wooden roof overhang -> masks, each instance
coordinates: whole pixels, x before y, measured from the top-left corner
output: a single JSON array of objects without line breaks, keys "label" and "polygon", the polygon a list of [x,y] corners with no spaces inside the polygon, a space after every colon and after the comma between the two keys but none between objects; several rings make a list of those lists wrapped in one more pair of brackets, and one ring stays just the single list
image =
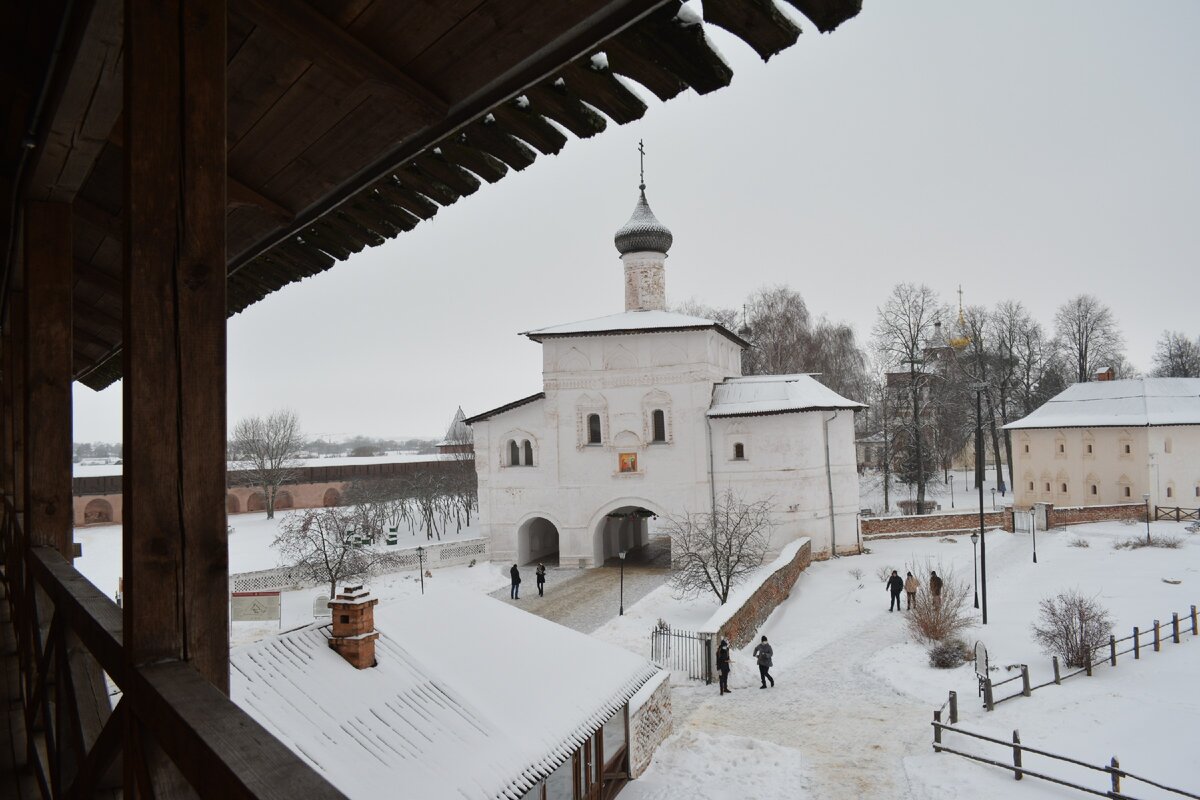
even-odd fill
[{"label": "wooden roof overhang", "polygon": [[[689,88],[703,94],[730,84],[733,73],[704,37],[705,23],[723,27],[751,46],[764,59],[796,42],[800,29],[770,0],[704,0],[702,22],[675,0],[457,0],[402,4],[376,0],[241,0],[228,7],[227,138],[228,145],[227,216],[228,314],[235,314],[287,284],[328,269],[336,262],[409,230],[442,208],[565,146],[569,134],[583,138],[642,117],[647,106],[625,83],[631,80],[664,102]],[[121,378],[123,210],[122,189],[122,2],[118,0],[47,0],[14,6],[6,12],[3,99],[9,111],[2,147],[4,293],[12,286],[17,198],[69,201],[73,208],[74,294],[74,379],[98,390]],[[825,33],[859,12],[862,0],[786,0]]]}]

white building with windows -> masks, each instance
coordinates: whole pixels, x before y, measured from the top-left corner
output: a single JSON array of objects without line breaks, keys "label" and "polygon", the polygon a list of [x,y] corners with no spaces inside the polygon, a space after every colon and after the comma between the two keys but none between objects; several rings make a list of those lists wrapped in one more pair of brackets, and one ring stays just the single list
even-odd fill
[{"label": "white building with windows", "polygon": [[614,236],[624,266],[625,310],[618,314],[529,331],[523,334],[543,347],[542,391],[465,420],[473,427],[482,532],[489,538],[493,560],[526,563],[557,557],[564,566],[594,566],[648,540],[648,515],[710,511],[715,498],[729,489],[748,502],[770,497],[774,509],[773,552],[800,536],[812,538],[814,555],[856,551],[859,499],[854,440],[854,412],[864,407],[835,393],[808,374],[742,377],[740,356],[749,343],[716,322],[666,310],[665,262],[673,235],[650,211],[643,188],[632,217]]},{"label": "white building with windows", "polygon": [[1143,378],[1121,380],[1106,380],[1074,384],[1023,419],[1007,425],[1013,441],[1014,504],[1021,509],[1043,501],[1058,506],[1079,506],[1139,502],[1148,493],[1152,507],[1200,508],[1200,379],[1178,378]]}]

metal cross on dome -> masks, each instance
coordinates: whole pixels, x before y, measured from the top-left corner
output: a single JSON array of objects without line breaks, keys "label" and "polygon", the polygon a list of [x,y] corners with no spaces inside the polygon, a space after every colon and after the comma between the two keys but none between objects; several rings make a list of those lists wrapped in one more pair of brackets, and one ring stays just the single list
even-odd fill
[{"label": "metal cross on dome", "polygon": [[644,140],[639,139],[638,149],[639,151],[639,172],[640,182],[639,187],[642,191],[645,189],[644,174],[644,157],[645,153],[644,148]]}]

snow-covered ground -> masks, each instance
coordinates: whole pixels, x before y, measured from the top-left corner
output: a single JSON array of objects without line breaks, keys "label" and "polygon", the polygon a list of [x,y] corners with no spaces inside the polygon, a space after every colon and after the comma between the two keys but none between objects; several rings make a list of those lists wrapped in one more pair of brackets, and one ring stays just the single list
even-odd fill
[{"label": "snow-covered ground", "polygon": [[[731,696],[676,675],[674,682],[675,732],[660,749],[649,771],[624,791],[629,800],[842,797],[953,798],[968,792],[973,798],[1072,797],[1079,794],[1030,778],[1016,785],[1010,772],[932,751],[930,720],[951,689],[959,694],[961,726],[1006,740],[1019,728],[1023,743],[1100,764],[1116,754],[1124,768],[1195,793],[1200,786],[1200,773],[1191,754],[1200,706],[1193,684],[1200,673],[1200,637],[1186,636],[1182,644],[1163,644],[1163,652],[1123,657],[1116,668],[1098,667],[1093,678],[1080,676],[1003,704],[990,714],[980,708],[972,665],[944,671],[929,667],[926,650],[908,635],[903,612],[888,613],[888,596],[877,571],[930,561],[940,573],[971,581],[972,548],[965,536],[952,542],[929,539],[875,542],[870,554],[813,564],[799,579],[792,593],[762,627],[774,646],[776,688],[761,690],[749,647],[735,654]],[[1029,629],[1041,598],[1072,587],[1096,597],[1110,610],[1119,636],[1200,602],[1200,535],[1186,534],[1179,523],[1154,523],[1153,534],[1184,537],[1183,549],[1114,550],[1113,542],[1146,533],[1144,526],[1100,523],[1038,534],[1038,564],[1033,564],[1030,536],[999,533],[987,535],[989,625],[976,627],[966,638],[986,642],[998,681],[1012,674],[1003,665],[1028,663],[1035,684],[1052,678],[1050,659],[1034,643]],[[695,626],[710,608],[679,603],[665,586],[595,633],[599,637],[646,652],[648,628],[660,616],[682,627]],[[1105,790],[1108,778],[1027,756],[1025,765]],[[1006,761],[1011,751],[947,734],[947,745]],[[1136,784],[1125,784],[1134,797],[1163,796]],[[1088,549],[1067,546],[1076,537],[1090,541]],[[1019,689],[1019,681],[997,690]]]},{"label": "snow-covered ground", "polygon": [[[957,469],[946,472],[940,470],[930,475],[926,487],[926,500],[939,502],[942,511],[979,509],[980,505],[978,489],[974,486],[974,470]],[[874,515],[896,515],[900,513],[896,503],[903,500],[915,500],[915,486],[909,486],[896,481],[893,476],[889,496],[889,509],[885,514],[882,479],[882,473],[873,469],[860,473],[860,508],[871,510]],[[983,508],[988,511],[1011,506],[1013,497],[1009,490],[1003,496],[997,487],[994,468],[988,468],[985,472]]]}]

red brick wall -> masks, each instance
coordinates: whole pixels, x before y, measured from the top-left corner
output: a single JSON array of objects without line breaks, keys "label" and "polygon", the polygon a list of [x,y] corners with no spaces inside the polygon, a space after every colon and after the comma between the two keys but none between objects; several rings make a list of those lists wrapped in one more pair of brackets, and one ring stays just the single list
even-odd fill
[{"label": "red brick wall", "polygon": [[1047,523],[1049,527],[1055,527],[1101,521],[1112,520],[1130,519],[1138,521],[1145,521],[1146,507],[1143,503],[1128,504],[1101,505],[1081,507],[1059,508],[1051,506],[1047,512]]},{"label": "red brick wall", "polygon": [[740,648],[750,642],[771,613],[789,594],[799,575],[812,562],[811,543],[806,541],[798,550],[792,560],[772,573],[753,594],[716,633],[714,644],[723,634],[734,648]]},{"label": "red brick wall", "polygon": [[[979,525],[979,511],[959,513],[870,518],[865,517],[861,519],[861,531],[864,537],[882,534],[909,534],[916,535],[977,530]],[[984,525],[988,528],[1009,528],[1009,514],[1005,511],[984,512]]]}]

